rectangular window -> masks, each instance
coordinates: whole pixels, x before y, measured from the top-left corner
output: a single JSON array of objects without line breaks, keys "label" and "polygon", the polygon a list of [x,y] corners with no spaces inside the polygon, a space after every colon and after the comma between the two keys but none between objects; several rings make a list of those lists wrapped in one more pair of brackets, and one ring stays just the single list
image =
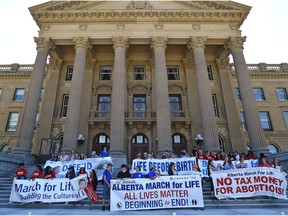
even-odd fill
[{"label": "rectangular window", "polygon": [[145,118],[146,116],[146,96],[144,95],[134,95],[133,98],[133,117],[136,118]]},{"label": "rectangular window", "polygon": [[23,88],[16,88],[15,91],[13,99],[13,101],[17,101],[21,102],[24,101],[25,89]]},{"label": "rectangular window", "polygon": [[259,114],[263,130],[270,130],[270,131],[272,130],[272,126],[269,114],[268,112],[259,112]]},{"label": "rectangular window", "polygon": [[253,88],[254,94],[256,101],[264,101],[265,100],[264,93],[262,88]]},{"label": "rectangular window", "polygon": [[245,117],[244,112],[241,111],[240,113],[240,117],[242,125],[242,127],[243,131],[247,131],[247,127]]},{"label": "rectangular window", "polygon": [[110,65],[106,66],[101,66],[100,69],[100,80],[111,80],[112,68],[112,66],[108,66]]},{"label": "rectangular window", "polygon": [[36,130],[38,121],[39,121],[39,112],[37,112],[36,117],[34,128],[34,132]]},{"label": "rectangular window", "polygon": [[239,88],[235,88],[235,92],[236,100],[238,101],[242,100],[241,99]]},{"label": "rectangular window", "polygon": [[288,127],[288,111],[284,111],[283,113],[285,122],[286,124],[287,129]]},{"label": "rectangular window", "polygon": [[40,100],[42,100],[44,95],[44,88],[42,88],[41,91],[40,96]]},{"label": "rectangular window", "polygon": [[134,80],[145,80],[146,78],[145,66],[133,66],[133,74]]},{"label": "rectangular window", "polygon": [[110,99],[110,95],[98,95],[98,99],[97,112],[96,117],[101,118],[108,118],[108,116],[110,109],[110,104],[111,100]]},{"label": "rectangular window", "polygon": [[208,75],[209,80],[213,80],[213,76],[212,69],[211,65],[207,65],[207,69]]},{"label": "rectangular window", "polygon": [[180,80],[178,68],[178,66],[167,66],[167,72],[168,80]]},{"label": "rectangular window", "polygon": [[169,101],[171,117],[184,117],[184,114],[182,110],[182,106],[181,95],[169,95]]},{"label": "rectangular window", "polygon": [[279,101],[287,101],[288,99],[286,88],[278,88],[276,89]]},{"label": "rectangular window", "polygon": [[215,94],[212,95],[213,105],[215,116],[217,118],[219,118],[219,113],[217,101],[217,98]]},{"label": "rectangular window", "polygon": [[66,81],[71,81],[72,80],[73,72],[73,66],[67,66],[66,79]]},{"label": "rectangular window", "polygon": [[12,132],[16,131],[17,126],[19,117],[19,112],[10,112],[9,115],[6,128],[6,131]]},{"label": "rectangular window", "polygon": [[0,88],[0,98],[1,100],[2,92],[2,88]]},{"label": "rectangular window", "polygon": [[66,94],[64,95],[63,96],[62,101],[61,112],[60,116],[61,118],[65,118],[67,115],[68,106],[69,96],[70,95]]}]

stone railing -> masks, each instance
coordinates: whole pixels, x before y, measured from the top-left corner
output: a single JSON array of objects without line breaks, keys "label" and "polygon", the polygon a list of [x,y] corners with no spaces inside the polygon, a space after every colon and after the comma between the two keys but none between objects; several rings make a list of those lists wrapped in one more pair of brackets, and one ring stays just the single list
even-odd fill
[{"label": "stone railing", "polygon": [[[247,64],[247,68],[249,72],[288,72],[288,63],[276,64],[272,64],[261,63],[257,64]],[[235,71],[235,68],[233,64],[231,64],[232,66],[232,70]]]},{"label": "stone railing", "polygon": [[34,65],[32,64],[24,64],[22,65],[18,64],[14,63],[16,64],[6,65],[0,65],[0,72],[11,72],[15,73],[20,72],[32,72],[33,68]]}]

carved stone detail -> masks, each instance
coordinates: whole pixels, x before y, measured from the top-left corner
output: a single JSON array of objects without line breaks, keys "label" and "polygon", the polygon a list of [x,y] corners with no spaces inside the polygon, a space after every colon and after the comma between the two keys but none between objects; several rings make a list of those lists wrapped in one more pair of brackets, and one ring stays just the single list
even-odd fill
[{"label": "carved stone detail", "polygon": [[151,5],[150,5],[148,1],[133,1],[128,5],[127,9],[130,10],[149,10],[153,9]]},{"label": "carved stone detail", "polygon": [[192,24],[192,28],[195,30],[200,30],[201,29],[201,25],[199,24]]},{"label": "carved stone detail", "polygon": [[167,37],[163,37],[159,36],[160,37],[153,37],[151,43],[151,48],[154,49],[159,48],[166,49],[167,45],[168,38]]},{"label": "carved stone detail", "polygon": [[239,30],[240,26],[237,24],[230,24],[231,31],[232,30]]},{"label": "carved stone detail", "polygon": [[117,24],[117,29],[120,30],[124,30],[125,28],[125,24]]},{"label": "carved stone detail", "polygon": [[128,41],[128,37],[114,37],[112,38],[113,46],[114,51],[117,47],[118,48],[128,49],[129,45]]},{"label": "carved stone detail", "polygon": [[92,48],[92,43],[91,45],[90,41],[88,37],[75,37],[73,38],[73,42],[75,45],[75,50],[79,49],[77,48],[82,48],[87,50]]},{"label": "carved stone detail", "polygon": [[40,31],[49,31],[51,26],[47,24],[41,24],[40,29]]},{"label": "carved stone detail", "polygon": [[96,59],[88,58],[86,60],[86,67],[89,69],[93,69],[96,63]]},{"label": "carved stone detail", "polygon": [[221,59],[216,59],[216,63],[218,67],[219,70],[230,70],[231,68],[231,64],[229,62],[229,58],[219,58]]},{"label": "carved stone detail", "polygon": [[192,59],[193,58],[185,58],[187,59],[183,59],[183,64],[185,68],[185,70],[189,70],[190,68],[190,70],[194,67],[194,63]]},{"label": "carved stone detail", "polygon": [[54,58],[50,58],[49,61],[49,67],[50,69],[54,69],[58,70],[62,67],[63,61],[62,59]]},{"label": "carved stone detail", "polygon": [[230,38],[224,46],[224,48],[230,51],[234,50],[235,49],[244,49],[244,47],[243,47],[245,40],[246,42],[246,37],[230,37]]},{"label": "carved stone detail", "polygon": [[192,37],[187,46],[189,50],[190,49],[194,49],[199,48],[205,49],[205,43],[207,39],[206,37],[202,37],[198,36],[200,37]]},{"label": "carved stone detail", "polygon": [[159,24],[155,24],[154,27],[156,30],[162,30],[163,28],[163,24],[157,23]]},{"label": "carved stone detail", "polygon": [[85,24],[80,24],[79,26],[79,30],[86,30],[88,26]]},{"label": "carved stone detail", "polygon": [[40,51],[49,51],[51,49],[55,49],[55,45],[53,43],[50,39],[50,38],[34,37],[34,40],[37,45],[37,50]]}]

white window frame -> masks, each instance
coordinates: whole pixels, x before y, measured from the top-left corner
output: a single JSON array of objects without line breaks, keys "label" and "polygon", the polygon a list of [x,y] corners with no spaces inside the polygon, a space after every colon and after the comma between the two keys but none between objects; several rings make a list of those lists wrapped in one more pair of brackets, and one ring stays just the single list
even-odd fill
[{"label": "white window frame", "polygon": [[74,70],[73,66],[67,66],[67,68],[65,80],[67,81],[71,81],[73,76],[73,70]]},{"label": "white window frame", "polygon": [[[288,99],[287,91],[286,88],[276,88],[276,91],[278,98],[279,101],[287,101]],[[277,90],[281,90],[284,92],[281,93]]]},{"label": "white window frame", "polygon": [[[17,129],[17,127],[19,119],[19,114],[20,116],[19,112],[9,112],[9,114],[6,127],[6,131],[9,132],[15,132]],[[12,116],[15,115],[14,117]]]},{"label": "white window frame", "polygon": [[[25,93],[25,88],[16,88],[14,93],[13,100],[14,101],[18,102],[22,102],[24,101]],[[19,94],[19,92],[21,92],[24,94]]]},{"label": "white window frame", "polygon": [[69,98],[69,94],[64,94],[62,98],[61,111],[60,118],[66,118],[68,109]]},{"label": "white window frame", "polygon": [[[110,65],[102,65],[101,67],[100,65],[99,80],[103,81],[107,80],[111,80],[112,78],[112,66]],[[107,75],[107,79],[106,77]]]},{"label": "white window frame", "polygon": [[208,77],[210,81],[214,80],[213,75],[213,73],[211,65],[207,65],[207,69]]},{"label": "white window frame", "polygon": [[217,118],[219,118],[219,111],[218,107],[217,98],[216,94],[212,94],[212,98],[214,111],[216,119]]},{"label": "white window frame", "polygon": [[145,66],[141,65],[136,65],[134,66],[133,67],[133,80],[146,80],[146,70]]},{"label": "white window frame", "polygon": [[[260,111],[259,114],[260,119],[263,130],[268,131],[272,131],[273,129],[271,120],[269,112],[265,111]],[[267,118],[263,119],[265,118],[260,118],[264,116],[260,114],[266,114],[266,115]],[[267,123],[268,127],[264,127]]]},{"label": "white window frame", "polygon": [[[167,76],[168,80],[176,80],[180,80],[179,69],[180,68],[176,65],[168,65],[167,68]],[[172,78],[173,76],[173,79]]]},{"label": "white window frame", "polygon": [[[256,101],[265,101],[265,97],[263,88],[253,88],[253,91],[255,98]],[[255,92],[258,91],[260,92]]]}]

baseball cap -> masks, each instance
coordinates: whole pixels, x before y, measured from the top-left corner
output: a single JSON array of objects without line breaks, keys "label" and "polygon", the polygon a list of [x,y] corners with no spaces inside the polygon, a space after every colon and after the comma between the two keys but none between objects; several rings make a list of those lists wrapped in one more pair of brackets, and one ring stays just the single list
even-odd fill
[{"label": "baseball cap", "polygon": [[112,163],[108,163],[107,166],[108,167],[109,166],[113,166],[113,164]]},{"label": "baseball cap", "polygon": [[126,164],[122,164],[121,167],[122,168],[126,167],[125,168],[127,167]]}]

